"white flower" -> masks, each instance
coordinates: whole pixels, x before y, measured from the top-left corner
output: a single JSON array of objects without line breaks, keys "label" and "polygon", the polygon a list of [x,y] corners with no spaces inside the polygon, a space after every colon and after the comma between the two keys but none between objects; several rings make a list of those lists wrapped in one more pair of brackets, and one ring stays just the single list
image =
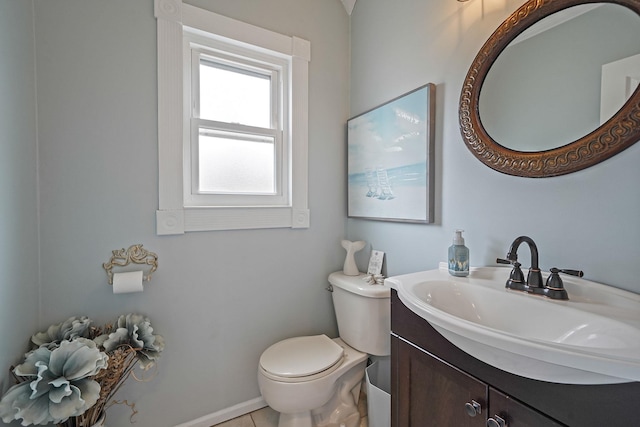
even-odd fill
[{"label": "white flower", "polygon": [[14,420],[22,420],[23,426],[61,423],[70,417],[81,415],[98,401],[101,386],[90,377],[107,367],[109,357],[99,350],[93,341],[83,338],[77,338],[72,341],[63,340],[58,347],[52,350],[44,346],[27,354],[25,361],[13,370],[17,377],[24,377],[25,381],[10,388],[0,401],[0,416],[4,422],[8,423]]},{"label": "white flower", "polygon": [[64,340],[70,341],[76,338],[81,337],[87,338],[89,335],[89,329],[91,321],[88,317],[84,316],[78,317],[74,316],[59,324],[52,325],[45,331],[34,334],[31,339],[32,343],[36,346],[46,346],[51,349],[57,347],[60,342]]},{"label": "white flower", "polygon": [[113,350],[121,345],[128,345],[138,351],[138,356],[142,367],[146,368],[155,360],[159,357],[164,348],[164,339],[161,335],[153,334],[153,329],[149,319],[142,315],[138,314],[128,314],[119,316],[115,326],[115,331],[107,336],[103,335],[95,339],[96,343],[101,346],[108,352]]}]

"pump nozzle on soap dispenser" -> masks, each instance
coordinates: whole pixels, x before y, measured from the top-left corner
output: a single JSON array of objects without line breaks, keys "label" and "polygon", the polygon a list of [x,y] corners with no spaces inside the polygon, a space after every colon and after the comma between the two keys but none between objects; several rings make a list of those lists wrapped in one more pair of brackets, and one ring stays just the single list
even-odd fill
[{"label": "pump nozzle on soap dispenser", "polygon": [[464,277],[469,275],[469,249],[465,246],[465,242],[462,233],[465,230],[457,229],[454,234],[453,243],[449,248],[448,253],[448,269],[450,274],[454,276]]}]

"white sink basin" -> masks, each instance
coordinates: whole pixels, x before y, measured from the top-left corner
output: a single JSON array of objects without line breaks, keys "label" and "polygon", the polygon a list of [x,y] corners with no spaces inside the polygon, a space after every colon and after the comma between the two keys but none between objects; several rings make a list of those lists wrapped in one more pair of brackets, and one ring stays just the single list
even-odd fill
[{"label": "white sink basin", "polygon": [[505,283],[511,271],[510,267],[486,267],[472,269],[469,276],[464,278],[450,276],[443,262],[440,269],[392,277],[385,280],[385,285],[397,290],[400,299],[409,309],[426,320],[449,341],[467,353],[497,368],[525,377],[550,382],[572,384],[607,384],[640,381],[640,295],[586,280],[562,275],[570,300],[562,301],[505,289]]}]

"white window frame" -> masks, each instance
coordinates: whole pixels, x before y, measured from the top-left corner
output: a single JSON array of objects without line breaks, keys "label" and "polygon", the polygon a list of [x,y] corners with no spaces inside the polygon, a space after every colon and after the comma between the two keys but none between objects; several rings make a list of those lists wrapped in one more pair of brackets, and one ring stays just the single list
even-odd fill
[{"label": "white window frame", "polygon": [[[156,212],[156,231],[158,235],[179,234],[195,231],[270,228],[309,228],[308,189],[308,70],[310,58],[310,42],[296,37],[286,36],[183,3],[179,0],[155,0],[155,15],[157,19],[158,51],[158,126],[159,170],[159,208]],[[190,76],[185,76],[185,62],[190,61],[191,52],[185,52],[185,34],[206,39],[240,51],[247,49],[270,58],[280,58],[285,77],[283,83],[286,87],[282,119],[284,126],[282,130],[283,162],[281,172],[286,194],[280,200],[258,203],[249,196],[242,202],[230,200],[216,206],[204,200],[193,200],[191,186],[190,170],[191,154],[190,143],[192,131],[191,108],[191,88],[184,84],[190,81]]]},{"label": "white window frame", "polygon": [[[290,206],[289,164],[290,142],[288,129],[284,128],[289,114],[288,102],[282,102],[289,99],[289,58],[267,54],[209,37],[205,37],[184,27],[183,59],[185,110],[184,133],[184,171],[191,171],[190,179],[184,179],[184,207],[271,206]],[[273,138],[276,155],[274,160],[275,168],[276,193],[272,195],[259,195],[237,194],[221,195],[203,194],[198,191],[198,153],[199,131],[201,127],[208,128],[215,132],[236,132]],[[256,70],[260,74],[268,74],[272,82],[272,106],[271,129],[259,128],[204,119],[199,117],[199,67],[201,57],[211,58],[212,62],[237,64],[243,68]]]}]

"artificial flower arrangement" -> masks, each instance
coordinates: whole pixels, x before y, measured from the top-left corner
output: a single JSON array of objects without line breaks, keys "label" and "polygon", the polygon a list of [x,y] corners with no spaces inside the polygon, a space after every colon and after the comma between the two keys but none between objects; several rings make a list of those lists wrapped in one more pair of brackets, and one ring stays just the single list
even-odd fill
[{"label": "artificial flower arrangement", "polygon": [[50,326],[46,331],[37,333],[31,337],[31,350],[26,354],[22,363],[11,370],[18,383],[10,388],[0,400],[0,418],[6,423],[20,419],[22,426],[56,424],[61,427],[91,427],[104,420],[106,406],[111,404],[113,396],[132,373],[133,368],[138,364],[146,370],[152,367],[164,348],[164,338],[154,333],[148,318],[139,314],[126,314],[119,317],[114,324],[95,327],[87,316],[72,317],[61,323]]}]

